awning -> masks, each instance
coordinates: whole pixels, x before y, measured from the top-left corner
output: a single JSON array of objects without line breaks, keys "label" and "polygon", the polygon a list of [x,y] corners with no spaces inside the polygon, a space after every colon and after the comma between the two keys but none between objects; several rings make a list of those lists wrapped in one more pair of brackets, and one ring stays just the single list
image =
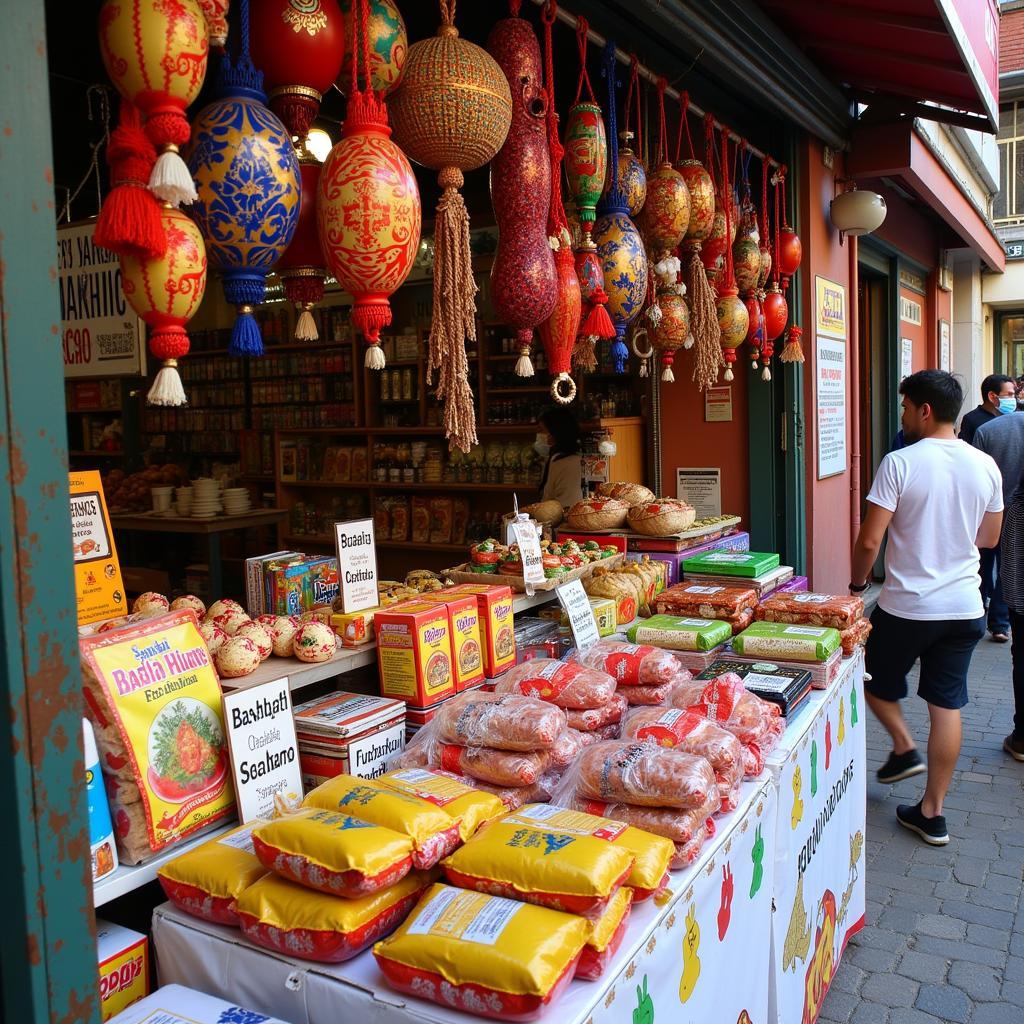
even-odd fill
[{"label": "awning", "polygon": [[[928,118],[927,109],[913,104],[936,104],[949,110],[975,114],[974,127],[996,131],[998,127],[998,13],[996,0],[771,0],[757,0],[761,9],[775,16],[781,26],[832,80],[849,87],[854,98],[866,103],[904,104],[904,112]],[[931,120],[954,120],[940,115]],[[971,123],[961,118],[956,123]]]}]

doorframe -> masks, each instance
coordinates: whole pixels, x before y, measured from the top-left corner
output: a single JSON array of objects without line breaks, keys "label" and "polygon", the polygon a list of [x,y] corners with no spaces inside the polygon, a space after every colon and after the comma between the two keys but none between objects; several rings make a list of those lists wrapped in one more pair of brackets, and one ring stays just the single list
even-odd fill
[{"label": "doorframe", "polygon": [[1016,307],[1000,308],[995,310],[992,341],[993,347],[993,372],[999,374],[1012,374],[1006,367],[1002,347],[1002,331],[1004,322],[1008,319],[1024,318],[1024,308]]}]

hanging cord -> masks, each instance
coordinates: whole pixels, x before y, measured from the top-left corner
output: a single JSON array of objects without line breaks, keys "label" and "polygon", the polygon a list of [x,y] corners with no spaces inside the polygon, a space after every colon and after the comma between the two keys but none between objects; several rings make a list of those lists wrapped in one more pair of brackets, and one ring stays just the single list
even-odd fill
[{"label": "hanging cord", "polygon": [[732,227],[732,196],[728,165],[729,133],[724,127],[720,133],[721,139],[722,167],[722,190],[725,209],[726,241],[725,264],[726,277],[725,281],[727,289],[735,288],[735,282],[733,256],[731,241]]},{"label": "hanging cord", "polygon": [[772,274],[773,287],[778,287],[780,274],[779,268],[780,258],[780,209],[781,205],[780,194],[780,177],[777,171],[772,178],[772,183],[774,187],[774,232],[772,241],[774,245],[773,255]]},{"label": "hanging cord", "polygon": [[[616,54],[614,44],[610,42],[605,45],[602,61],[602,76],[607,79],[608,99],[608,129],[609,163],[611,181],[605,205],[610,208],[615,207],[622,207],[626,204],[620,188],[618,159],[619,151],[615,86]],[[628,120],[628,98],[626,115]]]},{"label": "hanging cord", "polygon": [[624,125],[626,133],[630,131],[630,117],[635,103],[636,113],[634,139],[634,153],[638,154],[642,153],[641,118],[641,95],[639,81],[639,62],[636,54],[630,54],[630,79],[626,95]]},{"label": "hanging cord", "polygon": [[655,163],[669,162],[668,139],[668,134],[664,99],[667,86],[667,81],[663,76],[658,78],[656,85],[656,89],[658,105],[659,131],[659,136]]},{"label": "hanging cord", "polygon": [[690,101],[688,92],[684,91],[679,95],[680,113],[680,122],[677,137],[675,155],[675,163],[679,164],[681,160],[682,138],[684,130],[687,138],[690,160],[696,160],[693,142],[688,120]]},{"label": "hanging cord", "polygon": [[[770,166],[768,160],[762,160],[761,217],[761,236],[760,247],[763,259],[764,253],[768,253],[771,259],[772,245],[769,233],[768,188]],[[771,380],[770,362],[774,354],[774,341],[768,337],[767,328],[767,321],[765,317],[765,329],[761,349],[763,368],[761,378],[766,382]],[[759,292],[759,298],[763,305],[765,295],[763,287]]]},{"label": "hanging cord", "polygon": [[[109,90],[107,86],[98,84],[91,84],[86,91],[87,116],[91,123],[97,120],[93,105],[94,99],[98,99],[99,109],[99,119],[101,123],[102,133],[96,141],[90,144],[90,162],[82,179],[74,190],[70,190],[66,200],[57,218],[58,222],[65,219],[71,220],[71,208],[74,201],[82,191],[91,178],[95,178],[96,190],[96,210],[99,211],[102,205],[102,189],[99,163],[100,154],[109,143],[111,135]],[[122,110],[126,109],[127,101],[122,101]]]},{"label": "hanging cord", "polygon": [[584,85],[586,86],[587,96],[590,102],[597,103],[587,69],[587,57],[589,25],[586,19],[581,16],[578,20],[576,31],[577,44],[580,66],[580,71],[576,96],[573,102],[575,104],[580,102]]}]

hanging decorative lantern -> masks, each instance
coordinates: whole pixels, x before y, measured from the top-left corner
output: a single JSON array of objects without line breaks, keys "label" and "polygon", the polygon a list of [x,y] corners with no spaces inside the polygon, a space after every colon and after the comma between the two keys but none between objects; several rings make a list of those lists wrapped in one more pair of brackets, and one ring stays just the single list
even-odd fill
[{"label": "hanging decorative lantern", "polygon": [[197,0],[205,16],[207,25],[209,46],[214,49],[221,50],[226,46],[228,35],[228,29],[227,14],[229,6],[229,0]]},{"label": "hanging decorative lantern", "polygon": [[319,111],[322,96],[332,85],[339,72],[345,51],[345,37],[341,14],[334,0],[256,0],[253,4],[250,41],[253,63],[263,74],[263,81],[270,108],[283,122],[293,137],[304,141]]},{"label": "hanging decorative lantern", "polygon": [[353,294],[352,323],[368,344],[364,365],[377,371],[385,367],[385,357],[379,345],[379,331],[391,323],[392,315],[388,297],[403,283],[412,268],[420,241],[421,209],[416,177],[406,156],[391,139],[384,102],[371,88],[361,88],[358,83],[360,59],[365,81],[369,81],[369,47],[366,32],[368,0],[354,0],[357,45],[362,51],[352,63],[352,76],[342,137],[326,159],[319,181],[317,215],[320,238],[329,268],[343,290]]},{"label": "hanging decorative lantern", "polygon": [[757,288],[761,290],[765,289],[771,275],[772,265],[772,255],[770,246],[763,237],[759,244],[759,268]]},{"label": "hanging decorative lantern", "polygon": [[782,228],[776,230],[776,260],[778,271],[782,278],[782,285],[784,290],[788,289],[789,279],[797,272],[802,260],[802,244],[800,238],[789,224],[786,208],[786,168],[782,166],[775,177],[777,209],[781,201]]},{"label": "hanging decorative lantern", "polygon": [[637,223],[646,241],[653,260],[659,260],[679,246],[688,228],[690,217],[690,198],[685,179],[669,160],[667,129],[664,104],[667,82],[662,76],[656,84],[660,128],[657,159],[659,164],[647,179],[647,197]]},{"label": "hanging decorative lantern", "polygon": [[716,196],[712,226],[708,239],[704,242],[702,250],[702,261],[710,279],[715,280],[723,269],[726,261],[726,253],[732,246],[736,239],[739,210],[730,188],[730,202],[726,203],[720,191]]},{"label": "hanging decorative lantern", "polygon": [[488,36],[487,49],[507,77],[512,97],[512,122],[505,142],[490,164],[490,189],[499,241],[490,273],[491,301],[498,319],[514,331],[519,358],[514,369],[517,376],[530,378],[535,372],[529,355],[534,329],[551,316],[557,297],[558,277],[546,227],[551,195],[551,160],[547,137],[547,96],[542,86],[540,48],[531,24],[518,16],[519,0],[510,0],[512,16],[497,22]]},{"label": "hanging decorative lantern", "polygon": [[[736,360],[736,350],[746,338],[749,327],[749,319],[746,306],[739,298],[735,278],[731,245],[727,245],[723,280],[716,305],[718,322],[721,334],[720,343],[726,365],[724,378],[728,383],[734,379],[732,365]],[[732,190],[729,178],[728,157],[729,133],[724,126],[721,131],[722,171],[721,191],[723,195],[732,197]],[[725,203],[725,237],[731,237],[732,221],[732,203]]]},{"label": "hanging decorative lantern", "polygon": [[748,233],[740,235],[733,246],[733,254],[734,270],[737,286],[742,296],[756,291],[761,271],[761,253],[759,241],[756,236]]},{"label": "hanging decorative lantern", "polygon": [[[647,194],[647,175],[643,163],[634,151],[631,144],[636,139],[637,149],[641,149],[641,95],[639,81],[639,61],[634,53],[630,58],[630,80],[626,97],[624,127],[618,134],[618,157],[616,162],[620,189],[627,204],[630,217],[635,219],[643,208]],[[612,179],[606,179],[604,193],[606,199]],[[631,114],[635,110],[635,132],[630,125]]]},{"label": "hanging decorative lantern", "polygon": [[183,406],[187,400],[177,368],[177,361],[189,352],[189,340],[184,326],[197,310],[205,292],[207,265],[206,251],[200,230],[188,216],[168,204],[160,210],[167,247],[160,256],[146,259],[125,255],[120,260],[123,290],[127,301],[147,325],[149,350],[162,365],[147,396],[149,404],[163,406]]},{"label": "hanging decorative lantern", "polygon": [[410,45],[403,79],[389,103],[395,141],[415,162],[440,171],[439,182],[442,188],[435,225],[435,264],[428,375],[441,371],[437,393],[445,402],[444,420],[446,436],[454,447],[467,452],[477,441],[472,391],[469,384],[465,341],[476,341],[475,283],[472,272],[468,215],[460,192],[464,173],[489,162],[505,141],[511,121],[512,103],[508,83],[500,68],[485,50],[460,38],[454,24],[455,0],[439,0],[442,22],[437,36]]},{"label": "hanging decorative lantern", "polygon": [[659,353],[662,366],[661,381],[674,382],[673,365],[675,351],[684,346],[690,334],[690,312],[685,298],[686,286],[678,282],[679,260],[675,257],[666,257],[654,267],[659,279],[655,303],[661,315],[653,319],[648,331],[649,337],[654,350]]},{"label": "hanging decorative lantern", "polygon": [[[748,316],[748,329],[744,340],[748,344],[752,369],[758,370],[758,361],[765,339],[765,321],[761,302],[756,293],[749,294],[744,303]],[[769,371],[766,363],[765,372]]]},{"label": "hanging decorative lantern", "polygon": [[609,126],[612,139],[610,187],[602,201],[593,234],[603,272],[605,290],[609,297],[608,310],[617,333],[610,349],[616,373],[625,373],[629,354],[625,339],[627,328],[641,312],[648,288],[648,262],[641,237],[629,214],[629,204],[619,184],[615,102],[615,44],[607,43],[604,50],[604,61],[609,93]]},{"label": "hanging decorative lantern", "polygon": [[248,47],[249,0],[239,0],[240,52],[235,62],[227,51],[222,59],[214,101],[201,111],[196,121],[188,165],[197,185],[198,198],[192,213],[203,232],[211,265],[221,273],[225,299],[238,310],[228,351],[234,355],[260,355],[264,352],[260,330],[252,310],[264,300],[266,276],[292,240],[299,219],[300,181],[298,161],[287,129],[265,105],[261,74],[252,65]]},{"label": "hanging decorative lantern", "polygon": [[320,239],[317,221],[317,196],[322,166],[315,156],[303,148],[298,151],[301,182],[300,206],[296,230],[291,242],[276,264],[275,270],[288,300],[293,303],[298,313],[294,335],[297,341],[316,341],[319,336],[312,309],[323,299],[326,273],[326,261]]},{"label": "hanging decorative lantern", "polygon": [[[408,50],[408,40],[405,22],[394,0],[371,0],[369,21],[367,28],[370,44],[370,71],[372,90],[387,97],[398,88],[404,73]],[[347,94],[351,77],[352,46],[346,49],[340,73],[337,77],[336,86],[342,94]],[[344,35],[349,41],[354,38],[352,23],[352,0],[338,0],[344,19]]]},{"label": "hanging decorative lantern", "polygon": [[196,201],[196,188],[178,151],[189,141],[189,126],[185,111],[202,89],[207,67],[208,44],[206,19],[197,0],[106,0],[100,11],[100,49],[105,68],[119,93],[145,116],[145,132],[159,153],[149,179],[149,187],[158,198],[175,206]]},{"label": "hanging decorative lantern", "polygon": [[786,298],[778,284],[774,283],[769,289],[762,303],[763,310],[765,317],[765,337],[770,342],[776,341],[784,332],[788,318],[788,304]]}]

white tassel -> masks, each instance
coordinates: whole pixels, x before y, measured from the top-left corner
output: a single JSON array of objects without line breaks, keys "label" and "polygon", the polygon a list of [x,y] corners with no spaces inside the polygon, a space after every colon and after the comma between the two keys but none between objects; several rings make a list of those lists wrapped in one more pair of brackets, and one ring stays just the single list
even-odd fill
[{"label": "white tassel", "polygon": [[638,375],[642,378],[645,378],[649,376],[649,362],[647,359],[643,359],[641,363],[641,367]]},{"label": "white tassel", "polygon": [[185,163],[177,151],[173,148],[165,151],[157,158],[150,175],[149,190],[160,199],[175,207],[195,202],[198,198],[194,182]]},{"label": "white tassel", "polygon": [[759,368],[758,366],[757,359],[753,360],[751,365],[753,370],[755,371]]},{"label": "white tassel", "polygon": [[303,309],[297,320],[294,337],[297,341],[317,341],[319,337],[315,319],[309,309]]},{"label": "white tassel", "polygon": [[177,367],[176,360],[171,359],[166,361],[155,377],[153,384],[147,396],[147,403],[155,406],[174,407],[179,407],[187,404],[187,399]]},{"label": "white tassel", "polygon": [[692,333],[689,333],[686,338],[683,345],[683,349],[692,349],[695,343]]},{"label": "white tassel", "polygon": [[667,366],[662,370],[661,379],[663,382],[674,383],[675,379],[671,366]]},{"label": "white tassel", "polygon": [[364,362],[366,368],[374,370],[383,370],[386,365],[386,360],[383,352],[379,345],[369,345],[366,351]]},{"label": "white tassel", "polygon": [[535,373],[533,366],[528,349],[522,353],[517,361],[515,368],[515,374],[520,377],[532,377]]},{"label": "white tassel", "polygon": [[771,381],[772,377],[771,372],[768,365],[765,364],[760,378],[764,381]]},{"label": "white tassel", "polygon": [[727,367],[724,374],[724,379],[726,382],[730,382],[734,380],[734,376],[730,363]]}]

